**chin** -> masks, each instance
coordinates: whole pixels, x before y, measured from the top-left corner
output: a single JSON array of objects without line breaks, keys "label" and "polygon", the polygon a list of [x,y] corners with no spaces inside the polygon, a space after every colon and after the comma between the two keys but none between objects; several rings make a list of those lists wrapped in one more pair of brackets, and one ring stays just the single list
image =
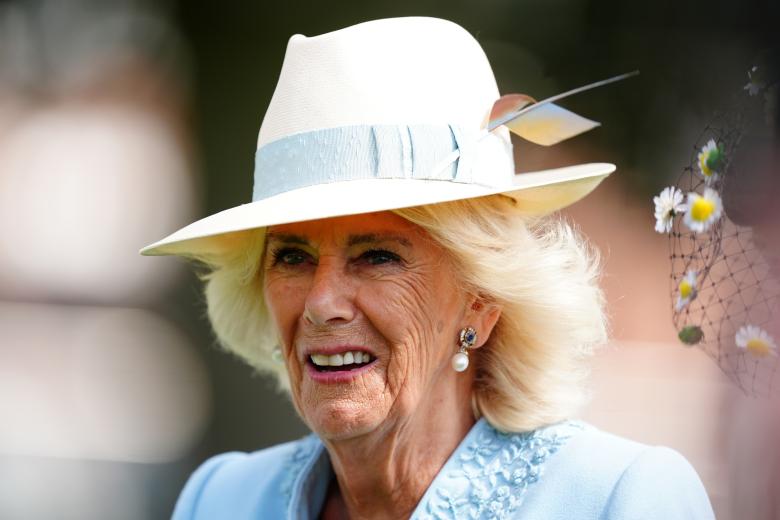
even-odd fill
[{"label": "chin", "polygon": [[300,416],[310,429],[323,439],[342,440],[357,437],[371,432],[380,427],[385,421],[389,411],[385,380],[382,372],[375,368],[357,376],[351,377],[348,381],[324,382],[317,381],[304,371],[298,386],[294,385],[292,389],[293,402]]},{"label": "chin", "polygon": [[383,421],[377,408],[369,403],[357,403],[353,401],[344,402],[343,400],[330,400],[320,403],[313,409],[302,415],[308,426],[323,439],[334,440],[344,440],[361,436],[374,431]]}]

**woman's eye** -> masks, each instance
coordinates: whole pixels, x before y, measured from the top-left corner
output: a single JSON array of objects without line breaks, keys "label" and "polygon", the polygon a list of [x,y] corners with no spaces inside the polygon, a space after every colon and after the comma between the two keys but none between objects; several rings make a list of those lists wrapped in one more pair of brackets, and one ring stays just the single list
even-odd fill
[{"label": "woman's eye", "polygon": [[386,250],[370,250],[363,253],[359,258],[371,265],[379,265],[399,261],[400,257],[396,254]]},{"label": "woman's eye", "polygon": [[283,248],[273,252],[273,265],[281,264],[288,265],[297,265],[305,263],[310,259],[310,255],[300,249],[292,248]]}]

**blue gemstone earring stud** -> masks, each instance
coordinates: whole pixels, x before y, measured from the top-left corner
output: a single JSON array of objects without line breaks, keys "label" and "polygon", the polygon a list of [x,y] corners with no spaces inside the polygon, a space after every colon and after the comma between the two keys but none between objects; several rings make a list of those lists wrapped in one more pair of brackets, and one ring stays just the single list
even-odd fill
[{"label": "blue gemstone earring stud", "polygon": [[474,328],[470,327],[465,327],[460,332],[459,341],[460,339],[460,344],[458,352],[452,357],[452,366],[455,371],[462,372],[468,368],[469,364],[469,359],[468,348],[472,347],[476,342],[477,334]]}]

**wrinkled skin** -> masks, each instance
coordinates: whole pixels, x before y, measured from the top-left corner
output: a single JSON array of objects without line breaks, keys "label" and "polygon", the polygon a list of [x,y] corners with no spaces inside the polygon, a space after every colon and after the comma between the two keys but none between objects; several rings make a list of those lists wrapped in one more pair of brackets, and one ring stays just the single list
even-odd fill
[{"label": "wrinkled skin", "polygon": [[[340,485],[332,493],[354,518],[376,514],[386,508],[381,516],[408,515],[444,462],[474,422],[470,404],[474,365],[462,374],[451,369],[451,359],[458,347],[459,330],[472,325],[478,332],[477,348],[484,344],[501,311],[468,292],[458,282],[448,254],[419,227],[388,211],[275,226],[268,230],[264,266],[264,297],[278,332],[289,375],[293,402],[302,418],[326,443]],[[345,345],[367,350],[378,360],[368,369],[344,382],[326,384],[311,377],[309,352]],[[363,475],[368,464],[374,473]]]}]

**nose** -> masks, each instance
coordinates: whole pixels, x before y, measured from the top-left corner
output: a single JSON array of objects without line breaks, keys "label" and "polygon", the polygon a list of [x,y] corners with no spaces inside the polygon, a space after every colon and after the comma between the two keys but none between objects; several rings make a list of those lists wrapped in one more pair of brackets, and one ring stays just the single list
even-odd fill
[{"label": "nose", "polygon": [[305,300],[303,319],[313,325],[335,324],[341,322],[351,322],[355,315],[354,297],[354,287],[349,279],[341,262],[335,258],[321,256],[315,271],[310,288]]}]

